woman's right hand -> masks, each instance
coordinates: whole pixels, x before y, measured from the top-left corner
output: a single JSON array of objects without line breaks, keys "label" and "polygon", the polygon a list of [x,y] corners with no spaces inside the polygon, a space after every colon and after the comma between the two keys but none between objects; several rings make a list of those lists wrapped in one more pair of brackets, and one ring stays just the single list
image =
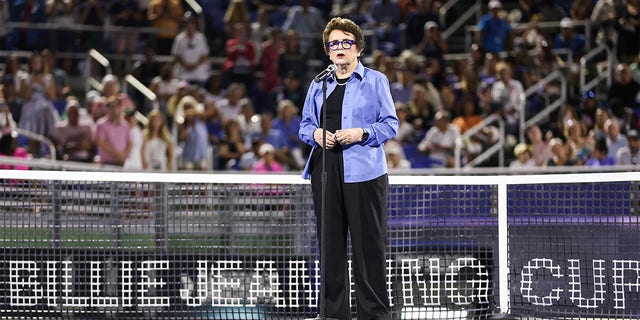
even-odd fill
[{"label": "woman's right hand", "polygon": [[[335,134],[327,130],[326,133],[326,149],[332,149],[335,145],[336,143]],[[313,134],[315,142],[322,147],[323,145],[323,128],[319,128],[315,130]]]}]

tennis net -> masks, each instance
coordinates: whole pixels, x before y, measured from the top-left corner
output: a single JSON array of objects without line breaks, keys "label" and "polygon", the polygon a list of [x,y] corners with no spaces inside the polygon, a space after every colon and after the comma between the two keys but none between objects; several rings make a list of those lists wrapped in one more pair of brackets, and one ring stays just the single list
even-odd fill
[{"label": "tennis net", "polygon": [[[0,170],[0,314],[8,318],[39,317],[57,318],[180,319],[301,319],[315,316],[320,276],[310,185],[296,175],[26,171]],[[503,314],[519,317],[560,318],[635,318],[640,316],[640,235],[637,215],[640,174],[632,173],[490,176],[391,176],[389,195],[387,286],[394,319],[478,319]],[[355,288],[351,287],[352,314],[356,318]]]}]

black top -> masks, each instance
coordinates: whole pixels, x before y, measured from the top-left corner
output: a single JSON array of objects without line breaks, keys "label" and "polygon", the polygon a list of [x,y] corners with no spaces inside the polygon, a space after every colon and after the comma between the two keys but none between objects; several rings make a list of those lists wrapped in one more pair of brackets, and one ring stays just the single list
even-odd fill
[{"label": "black top", "polygon": [[[324,126],[323,119],[321,119],[320,123],[321,127],[325,127],[328,131],[335,133],[335,131],[341,129],[342,105],[345,92],[345,85],[341,85],[339,79],[338,84],[335,89],[327,98],[326,104],[327,110],[326,118],[327,122],[327,126]],[[348,79],[343,79],[345,84]]]}]

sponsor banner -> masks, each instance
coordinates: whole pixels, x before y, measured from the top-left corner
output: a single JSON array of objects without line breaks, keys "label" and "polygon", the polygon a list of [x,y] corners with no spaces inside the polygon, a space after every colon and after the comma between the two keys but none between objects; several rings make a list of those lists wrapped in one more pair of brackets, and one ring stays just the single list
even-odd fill
[{"label": "sponsor banner", "polygon": [[637,318],[640,313],[640,254],[633,249],[640,241],[640,236],[635,225],[609,224],[605,223],[591,224],[567,224],[558,223],[552,226],[510,226],[510,256],[511,308],[513,313],[535,315],[541,317],[556,317],[560,314],[600,317],[605,315],[611,317]]},{"label": "sponsor banner", "polygon": [[[203,314],[217,310],[236,310],[233,312],[263,312],[276,314],[307,315],[315,312],[320,278],[318,261],[301,257],[260,257],[173,255],[146,254],[138,252],[128,253],[104,250],[13,250],[6,250],[0,262],[0,309],[22,314],[47,312],[87,312],[92,313],[125,312],[131,314],[142,312],[193,314]],[[390,300],[395,311],[407,306],[446,306],[458,308],[477,308],[480,304],[486,310],[492,300],[492,260],[469,253],[457,255],[433,254],[426,256],[409,255],[396,257],[387,261],[387,280]]]}]

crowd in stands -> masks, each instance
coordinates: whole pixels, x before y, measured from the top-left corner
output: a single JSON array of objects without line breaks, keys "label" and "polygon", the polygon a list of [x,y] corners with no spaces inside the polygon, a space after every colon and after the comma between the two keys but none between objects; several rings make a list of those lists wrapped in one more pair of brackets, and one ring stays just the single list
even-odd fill
[{"label": "crowd in stands", "polygon": [[[198,25],[202,21],[179,0],[111,0],[0,0],[0,49],[34,52],[26,62],[16,56],[1,57],[0,129],[2,133],[1,155],[11,156],[47,157],[47,149],[38,140],[18,137],[11,130],[16,127],[46,137],[54,142],[59,159],[108,164],[134,170],[213,170],[300,171],[310,150],[298,140],[300,114],[309,81],[309,60],[325,60],[320,37],[326,21],[334,16],[349,17],[374,35],[378,48],[368,48],[361,62],[387,75],[400,124],[397,137],[386,144],[389,168],[449,167],[472,160],[493,144],[503,140],[509,167],[636,165],[640,156],[640,103],[640,0],[519,0],[517,4],[491,0],[483,4],[484,13],[475,26],[474,42],[463,59],[446,59],[454,38],[444,39],[438,13],[443,3],[437,0],[291,0],[287,1],[249,0],[212,1],[205,9],[206,27]],[[115,54],[112,73],[103,77],[100,89],[75,95],[69,87],[68,74],[77,72],[72,61],[54,56],[58,52],[81,51],[96,47]],[[583,91],[578,82],[579,60],[591,47],[606,45],[614,54],[613,84]],[[567,102],[536,125],[521,128],[521,116],[529,118],[544,109],[552,98],[560,96],[563,87],[551,82],[522,101],[521,96],[529,87],[558,69],[567,81]],[[51,31],[35,28],[2,28],[3,21],[72,23],[101,27],[107,24],[122,27],[113,32],[61,30]],[[121,88],[122,77],[129,72],[156,93],[158,103],[152,104],[136,91],[124,92]],[[497,125],[486,125],[469,137],[461,136],[494,114],[504,121],[504,138]],[[499,161],[493,155],[482,165],[495,167]],[[135,32],[138,27],[156,28],[153,34]],[[453,158],[458,141],[462,141],[460,159]],[[541,28],[539,22],[557,22],[557,27]],[[133,53],[143,53],[141,60],[127,62]],[[584,21],[594,30],[590,37],[584,33]],[[172,56],[171,62],[161,62],[157,56]],[[222,59],[220,66],[211,64],[212,56]],[[525,131],[525,141],[519,141],[520,132]],[[594,62],[591,71],[599,70]]]}]

